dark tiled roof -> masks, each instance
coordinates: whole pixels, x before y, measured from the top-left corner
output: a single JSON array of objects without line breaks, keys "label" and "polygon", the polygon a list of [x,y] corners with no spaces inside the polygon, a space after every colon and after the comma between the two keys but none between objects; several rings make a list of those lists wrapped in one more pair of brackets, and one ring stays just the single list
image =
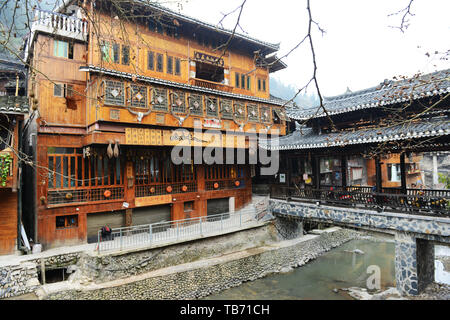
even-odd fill
[{"label": "dark tiled roof", "polygon": [[[344,113],[369,108],[373,108],[382,106],[386,106],[411,100],[445,94],[450,92],[450,69],[447,69],[411,78],[397,81],[390,81],[386,80],[378,86],[355,92],[348,92],[342,95],[324,98],[323,104],[329,115]],[[289,108],[287,111],[289,117],[298,120],[305,120],[311,118],[325,117],[325,114],[322,109],[317,112],[319,106],[312,108]]]},{"label": "dark tiled roof", "polygon": [[29,107],[28,98],[24,96],[0,96],[0,113],[6,113],[11,114],[18,113],[25,114],[29,112]]},{"label": "dark tiled roof", "polygon": [[270,95],[270,99],[265,99],[253,96],[249,96],[245,95],[232,93],[188,84],[175,82],[167,80],[128,73],[110,69],[101,68],[93,65],[87,66],[79,68],[84,71],[85,70],[90,72],[103,74],[112,76],[119,77],[126,79],[136,79],[137,81],[141,81],[159,85],[163,85],[179,89],[184,89],[198,92],[208,94],[212,94],[230,98],[247,100],[256,102],[260,103],[264,103],[281,106],[287,106],[292,105],[285,100],[271,96]]},{"label": "dark tiled roof", "polygon": [[261,140],[259,143],[262,148],[273,150],[284,150],[311,149],[350,145],[373,143],[379,143],[391,141],[450,135],[450,120],[444,116],[440,118],[426,119],[421,119],[416,122],[402,124],[390,127],[374,128],[323,134],[314,133],[312,129],[307,127],[299,128],[291,134],[281,137],[277,141],[276,139],[268,140]]}]

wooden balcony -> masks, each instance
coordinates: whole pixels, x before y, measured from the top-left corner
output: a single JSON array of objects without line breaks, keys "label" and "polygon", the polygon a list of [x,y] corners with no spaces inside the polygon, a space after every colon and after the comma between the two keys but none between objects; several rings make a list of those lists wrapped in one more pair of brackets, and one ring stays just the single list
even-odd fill
[{"label": "wooden balcony", "polygon": [[13,186],[14,176],[13,172],[14,162],[14,156],[13,152],[9,150],[9,148],[6,149],[1,151],[0,152],[0,188],[12,188]]},{"label": "wooden balcony", "polygon": [[31,28],[31,32],[35,33],[38,31],[53,34],[64,37],[75,39],[82,41],[87,41],[87,22],[75,17],[69,16],[54,12],[44,10],[36,9],[35,12]]},{"label": "wooden balcony", "polygon": [[220,83],[210,81],[201,79],[193,78],[190,79],[190,84],[196,86],[202,87],[214,90],[226,91],[227,92],[232,92],[233,87],[231,86]]}]

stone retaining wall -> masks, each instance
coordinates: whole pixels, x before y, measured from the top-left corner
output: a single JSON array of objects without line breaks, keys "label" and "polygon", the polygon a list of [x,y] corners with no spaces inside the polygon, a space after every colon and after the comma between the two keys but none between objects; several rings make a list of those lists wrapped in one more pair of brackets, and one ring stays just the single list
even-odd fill
[{"label": "stone retaining wall", "polygon": [[49,293],[42,298],[56,300],[68,299],[72,300],[103,299],[113,300],[118,299],[194,299],[206,296],[238,285],[243,282],[257,279],[271,273],[287,271],[291,268],[301,266],[325,252],[358,236],[355,231],[337,228],[332,228],[329,232],[325,232],[320,235],[308,235],[303,238],[280,242],[276,244],[249,249],[240,252],[206,260],[158,270],[148,273],[148,277],[140,275],[138,280],[132,282],[128,280],[93,285],[82,288]]},{"label": "stone retaining wall", "polygon": [[33,292],[40,286],[38,279],[38,273],[37,268],[35,263],[25,263],[21,264],[7,266],[0,268],[0,299],[12,297],[21,295]]}]

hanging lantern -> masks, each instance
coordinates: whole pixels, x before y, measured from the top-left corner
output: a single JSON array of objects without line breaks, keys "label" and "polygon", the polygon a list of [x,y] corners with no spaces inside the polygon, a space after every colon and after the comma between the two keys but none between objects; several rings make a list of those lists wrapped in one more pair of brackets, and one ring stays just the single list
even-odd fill
[{"label": "hanging lantern", "polygon": [[188,190],[188,187],[185,185],[182,186],[182,191],[185,192]]},{"label": "hanging lantern", "polygon": [[67,193],[65,196],[66,199],[69,200],[73,198],[73,197],[72,193]]},{"label": "hanging lantern", "polygon": [[150,188],[150,193],[155,193],[155,188],[153,187]]},{"label": "hanging lantern", "polygon": [[219,185],[216,181],[216,183],[214,183],[213,187],[214,185],[214,189],[216,189],[220,186]]},{"label": "hanging lantern", "polygon": [[109,190],[105,190],[104,195],[105,198],[109,198],[111,195],[111,191]]},{"label": "hanging lantern", "polygon": [[167,192],[170,193],[171,193],[173,189],[172,188],[171,186],[168,186],[166,189]]},{"label": "hanging lantern", "polygon": [[235,186],[238,187],[240,186],[240,181],[236,180],[238,181],[235,181]]}]

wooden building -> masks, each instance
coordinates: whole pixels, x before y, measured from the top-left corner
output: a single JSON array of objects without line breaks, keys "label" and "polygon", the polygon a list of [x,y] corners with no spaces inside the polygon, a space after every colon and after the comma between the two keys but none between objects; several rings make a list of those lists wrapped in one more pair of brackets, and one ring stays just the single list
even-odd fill
[{"label": "wooden building", "polygon": [[280,151],[280,172],[272,182],[272,197],[293,198],[305,201],[323,201],[342,205],[371,207],[409,212],[420,211],[439,214],[450,214],[450,190],[424,189],[417,175],[419,171],[418,163],[422,152],[441,151],[448,151],[450,147],[449,95],[450,89],[450,69],[435,72],[397,81],[384,81],[375,87],[334,97],[324,98],[324,105],[328,115],[318,106],[310,109],[292,108],[287,109],[288,117],[297,121],[295,131],[277,140],[260,141],[260,147]]},{"label": "wooden building", "polygon": [[14,62],[1,59],[0,62],[0,90],[5,90],[0,97],[0,210],[0,254],[11,254],[20,249],[21,245],[20,237],[21,233],[21,218],[22,214],[21,201],[21,183],[19,171],[20,162],[19,158],[21,147],[21,131],[23,124],[24,117],[28,112],[28,99],[23,95],[24,91],[23,85],[24,81],[23,66]]},{"label": "wooden building", "polygon": [[[274,56],[280,45],[268,43],[197,20],[157,5],[136,1],[116,3],[109,1],[83,2],[69,1],[55,12],[36,11],[26,49],[26,58],[30,65],[28,91],[37,112],[28,130],[26,143],[29,154],[35,154],[37,173],[30,172],[27,193],[30,197],[27,228],[32,237],[46,248],[62,245],[96,241],[98,231],[102,226],[121,227],[196,217],[241,208],[251,201],[251,164],[207,164],[203,163],[175,164],[171,161],[171,149],[181,141],[191,147],[225,147],[237,153],[242,151],[249,157],[247,132],[284,133],[286,119],[283,102],[271,99],[269,93],[269,74],[287,66]],[[231,144],[225,144],[225,133],[233,133],[237,139]],[[195,136],[204,132],[201,143]],[[215,135],[207,130],[216,130]]]}]

